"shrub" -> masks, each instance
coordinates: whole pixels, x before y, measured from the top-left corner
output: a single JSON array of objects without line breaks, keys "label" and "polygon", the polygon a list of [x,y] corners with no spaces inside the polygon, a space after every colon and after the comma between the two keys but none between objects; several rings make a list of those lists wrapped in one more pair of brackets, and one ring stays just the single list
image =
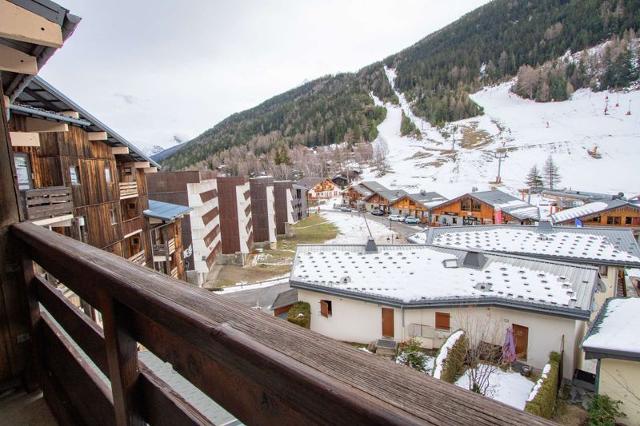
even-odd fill
[{"label": "shrub", "polygon": [[[438,352],[434,366],[433,376],[449,383],[453,383],[459,378],[463,371],[468,347],[468,341],[466,336],[462,330],[458,330],[452,334],[442,346]],[[441,364],[440,372],[438,376],[439,364]]]},{"label": "shrub", "polygon": [[298,325],[308,329],[310,328],[310,307],[309,303],[305,302],[297,302],[289,309],[287,317],[287,321]]},{"label": "shrub", "polygon": [[621,401],[611,399],[608,395],[596,395],[592,400],[589,405],[588,413],[589,423],[590,426],[611,426],[615,425],[615,419],[618,417],[624,417],[625,415],[619,408],[622,403]]},{"label": "shrub", "polygon": [[542,375],[535,385],[525,405],[525,411],[535,415],[550,419],[553,415],[555,410],[557,399],[558,381],[562,379],[559,376],[559,365],[561,358],[559,354],[555,352],[551,352],[549,362],[545,367]]},{"label": "shrub", "polygon": [[400,355],[396,359],[397,362],[401,363],[424,373],[425,367],[426,355],[422,352],[420,343],[417,339],[413,338],[408,341],[404,343]]}]

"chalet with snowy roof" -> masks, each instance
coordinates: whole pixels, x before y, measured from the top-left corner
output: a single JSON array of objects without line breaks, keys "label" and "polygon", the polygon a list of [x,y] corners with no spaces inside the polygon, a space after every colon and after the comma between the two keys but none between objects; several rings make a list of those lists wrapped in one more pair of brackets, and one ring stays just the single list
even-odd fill
[{"label": "chalet with snowy roof", "polygon": [[420,219],[422,223],[428,223],[431,208],[442,203],[448,199],[437,192],[431,192],[421,191],[420,193],[408,194],[398,199],[390,205],[390,213],[395,214],[413,216]]},{"label": "chalet with snowy roof", "polygon": [[540,219],[538,208],[507,193],[497,190],[467,193],[461,196],[434,206],[431,211],[431,224],[436,225],[473,225],[506,223],[529,224],[536,222]]},{"label": "chalet with snowy roof", "polygon": [[556,190],[546,189],[540,193],[546,198],[554,201],[557,208],[560,210],[576,207],[595,201],[606,200],[612,200],[617,198],[621,198],[621,194],[611,195],[613,194],[573,190]]},{"label": "chalet with snowy roof", "polygon": [[556,225],[585,226],[598,226],[627,227],[635,230],[637,235],[640,230],[640,205],[621,199],[613,199],[609,200],[601,200],[588,203],[581,206],[563,210],[551,215],[551,221]]},{"label": "chalet with snowy roof", "polygon": [[344,202],[354,208],[363,207],[366,199],[378,192],[388,191],[388,188],[374,181],[366,181],[353,185],[352,185],[344,191],[343,196]]},{"label": "chalet with snowy roof", "polygon": [[[467,227],[443,227],[431,228],[426,233],[418,234],[410,239],[414,242],[422,242],[435,247],[468,250],[483,250],[491,252],[510,254],[598,267],[603,288],[596,294],[595,301],[597,308],[601,307],[606,299],[625,293],[624,268],[632,268],[640,266],[640,249],[630,230],[607,228],[584,228],[552,227],[547,221],[538,226],[524,226],[510,225]],[[424,239],[419,240],[418,235]]]},{"label": "chalet with snowy roof", "polygon": [[331,180],[332,182],[341,188],[345,188],[352,183],[360,179],[361,172],[357,170],[347,170],[337,173]]},{"label": "chalet with snowy roof", "polygon": [[[496,327],[495,345],[502,345],[508,328],[515,330],[517,354],[520,360],[538,368],[545,366],[550,351],[559,351],[564,340],[565,348],[577,347],[586,330],[599,280],[597,267],[585,265],[574,265],[553,261],[527,258],[504,254],[448,249],[416,245],[377,246],[371,241],[365,245],[298,245],[289,284],[298,290],[298,299],[310,303],[312,330],[341,341],[368,343],[383,337],[401,341],[416,337],[425,348],[439,348],[452,332],[473,322],[481,321]],[[565,350],[564,375],[570,379],[575,368],[582,368],[582,357],[571,350]]]},{"label": "chalet with snowy roof", "polygon": [[312,201],[327,200],[339,196],[341,191],[339,187],[329,179],[320,177],[305,177],[296,182],[296,183],[307,190],[308,201]]},{"label": "chalet with snowy roof", "polygon": [[637,400],[640,395],[640,335],[634,326],[637,321],[640,310],[640,298],[614,298],[607,301],[582,343],[582,347],[587,359],[597,360],[596,389],[597,393],[622,402],[621,410],[626,416],[623,420],[629,424],[640,424],[640,405]]},{"label": "chalet with snowy roof", "polygon": [[394,190],[388,189],[386,190],[381,190],[374,193],[370,196],[364,200],[366,209],[368,210],[377,209],[382,210],[385,214],[390,212],[391,206],[399,200],[408,195],[407,191],[401,190]]}]

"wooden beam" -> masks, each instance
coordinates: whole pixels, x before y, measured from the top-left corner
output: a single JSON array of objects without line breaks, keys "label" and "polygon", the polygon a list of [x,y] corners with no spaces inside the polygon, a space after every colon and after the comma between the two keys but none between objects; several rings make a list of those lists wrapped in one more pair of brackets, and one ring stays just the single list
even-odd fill
[{"label": "wooden beam", "polygon": [[74,111],[63,111],[58,114],[63,115],[72,118],[76,119],[80,119],[80,115],[78,112]]},{"label": "wooden beam", "polygon": [[143,169],[150,168],[150,162],[146,161],[141,161],[143,162],[133,162],[127,163],[123,166],[127,167],[139,169]]},{"label": "wooden beam", "polygon": [[150,174],[159,172],[157,167],[147,167],[149,168],[144,168],[143,170],[145,174]]},{"label": "wooden beam", "polygon": [[103,141],[107,140],[108,137],[107,132],[101,131],[97,132],[87,132],[89,141]]},{"label": "wooden beam", "polygon": [[60,26],[34,13],[20,7],[6,0],[0,0],[0,37],[44,46],[57,48],[61,47],[63,43],[62,30]]},{"label": "wooden beam", "polygon": [[129,148],[125,146],[119,146],[117,147],[112,147],[110,148],[111,154],[116,155],[124,155],[129,154]]},{"label": "wooden beam", "polygon": [[39,134],[34,132],[10,132],[11,145],[15,147],[19,146],[26,147],[39,147],[40,143]]},{"label": "wooden beam", "polygon": [[22,74],[34,75],[38,73],[38,68],[36,58],[13,48],[0,44],[0,71],[7,71]]},{"label": "wooden beam", "polygon": [[59,132],[68,132],[68,124],[54,121],[39,119],[30,117],[26,117],[25,124],[25,131],[30,132],[42,133]]}]

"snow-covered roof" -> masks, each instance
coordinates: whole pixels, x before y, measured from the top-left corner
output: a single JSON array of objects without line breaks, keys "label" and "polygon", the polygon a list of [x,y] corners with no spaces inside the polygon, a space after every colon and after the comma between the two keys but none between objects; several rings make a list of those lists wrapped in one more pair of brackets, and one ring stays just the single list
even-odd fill
[{"label": "snow-covered roof", "polygon": [[290,278],[290,285],[295,288],[301,288],[409,308],[475,305],[502,306],[582,319],[588,318],[593,294],[598,278],[597,269],[589,266],[579,266],[507,255],[460,251],[414,245],[377,246],[377,251],[367,251],[366,245],[298,245]]},{"label": "snow-covered roof", "polygon": [[434,206],[446,205],[450,203],[458,200],[464,197],[471,197],[491,206],[495,209],[499,209],[520,220],[532,219],[536,221],[540,219],[538,207],[532,205],[518,198],[504,192],[497,190],[491,190],[489,191],[484,191],[468,193],[450,200],[443,201]]},{"label": "snow-covered roof", "polygon": [[427,192],[423,191],[418,193],[408,194],[410,198],[428,208],[435,206],[442,203],[448,199],[440,194],[436,192]]},{"label": "snow-covered roof", "polygon": [[381,184],[375,181],[364,181],[359,184],[360,185],[366,188],[372,192],[377,192],[386,191],[389,189],[388,188]]},{"label": "snow-covered roof", "polygon": [[613,200],[609,200],[595,201],[581,206],[563,210],[551,215],[551,219],[553,223],[562,223],[579,218],[596,214],[609,210],[629,205],[637,208],[638,206],[632,204],[625,200],[615,199]]},{"label": "snow-covered roof", "polygon": [[350,187],[354,190],[360,194],[361,196],[366,198],[374,194],[373,193],[373,192],[361,184],[360,184]]},{"label": "snow-covered roof", "polygon": [[613,357],[611,358],[633,359],[640,360],[640,335],[635,327],[640,309],[640,298],[612,298],[606,302],[584,340],[582,346],[586,354],[587,359]]},{"label": "snow-covered roof", "polygon": [[[626,266],[640,266],[640,249],[630,229],[593,227],[579,228],[540,226],[500,225],[490,225],[488,226],[438,227],[428,229],[425,240],[426,244],[440,247],[460,249],[471,249],[531,256],[541,258],[599,265],[608,264]],[[421,242],[419,238],[415,238],[414,241]]]},{"label": "snow-covered roof", "polygon": [[571,190],[552,190],[550,189],[541,191],[543,196],[558,198],[563,198],[579,200],[585,201],[606,200],[610,200],[618,196],[604,193],[591,192]]},{"label": "snow-covered roof", "polygon": [[626,270],[626,274],[630,277],[636,278],[640,278],[640,268],[627,268]]},{"label": "snow-covered roof", "polygon": [[376,191],[376,194],[385,199],[390,203],[392,203],[405,196],[408,195],[406,191],[402,190],[386,190],[382,191]]}]

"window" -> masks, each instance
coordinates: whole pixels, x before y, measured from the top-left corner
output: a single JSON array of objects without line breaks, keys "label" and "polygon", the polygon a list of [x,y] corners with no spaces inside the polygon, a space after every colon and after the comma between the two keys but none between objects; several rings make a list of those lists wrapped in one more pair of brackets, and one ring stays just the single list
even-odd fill
[{"label": "window", "polygon": [[19,190],[25,190],[32,189],[32,184],[30,164],[28,154],[24,153],[14,153],[14,162],[16,170],[17,180]]},{"label": "window", "polygon": [[105,180],[107,184],[111,184],[112,183],[111,176],[111,171],[109,166],[106,166],[104,170],[105,174]]},{"label": "window", "polygon": [[601,277],[607,277],[608,273],[608,266],[604,265],[603,266],[599,266],[599,273]]},{"label": "window", "polygon": [[607,219],[607,224],[610,225],[620,225],[621,223],[621,217],[617,216],[608,216]]},{"label": "window", "polygon": [[78,166],[73,165],[69,167],[70,176],[70,180],[72,185],[80,185],[80,175]]},{"label": "window", "polygon": [[587,222],[595,223],[599,223],[601,222],[601,218],[600,216],[596,216],[587,220]]},{"label": "window", "polygon": [[320,304],[321,315],[328,318],[332,315],[332,302],[328,300],[322,300],[321,299]]},{"label": "window", "polygon": [[437,329],[446,330],[450,330],[450,314],[448,313],[444,313],[436,312],[435,315],[435,328]]},{"label": "window", "polygon": [[625,220],[625,225],[632,225],[632,219],[634,218],[630,217],[626,217]]},{"label": "window", "polygon": [[481,206],[480,202],[474,199],[470,198],[466,198],[461,201],[461,210],[465,211],[480,212],[481,210]]},{"label": "window", "polygon": [[110,210],[111,224],[113,225],[117,224],[118,220],[117,219],[117,213],[115,208],[111,208]]}]

